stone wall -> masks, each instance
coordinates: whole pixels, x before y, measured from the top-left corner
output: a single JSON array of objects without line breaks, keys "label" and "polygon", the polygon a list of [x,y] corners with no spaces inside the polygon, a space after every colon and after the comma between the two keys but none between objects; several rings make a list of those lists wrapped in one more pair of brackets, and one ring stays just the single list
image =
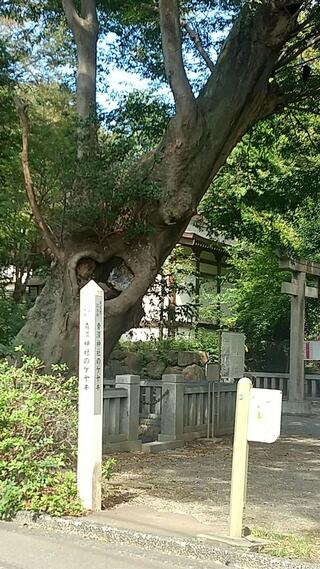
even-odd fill
[{"label": "stone wall", "polygon": [[186,380],[201,381],[205,379],[205,366],[208,360],[208,355],[204,352],[178,351],[170,351],[166,353],[162,353],[155,351],[147,351],[142,353],[126,351],[116,349],[112,353],[108,363],[105,367],[104,372],[104,376],[106,380],[114,380],[116,375],[127,374],[133,374],[140,375],[141,379],[161,379],[163,374],[182,374]]}]

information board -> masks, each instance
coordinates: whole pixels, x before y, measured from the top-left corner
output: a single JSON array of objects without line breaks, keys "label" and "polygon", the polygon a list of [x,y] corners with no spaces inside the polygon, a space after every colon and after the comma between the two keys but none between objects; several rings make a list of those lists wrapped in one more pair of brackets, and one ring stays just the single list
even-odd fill
[{"label": "information board", "polygon": [[245,335],[241,333],[226,332],[222,332],[221,337],[220,368],[221,379],[232,381],[236,378],[241,378],[244,374],[245,346]]},{"label": "information board", "polygon": [[280,435],[281,425],[282,397],[282,392],[279,390],[264,389],[252,388],[250,392],[248,427],[247,441],[257,442],[272,443],[276,441]]}]

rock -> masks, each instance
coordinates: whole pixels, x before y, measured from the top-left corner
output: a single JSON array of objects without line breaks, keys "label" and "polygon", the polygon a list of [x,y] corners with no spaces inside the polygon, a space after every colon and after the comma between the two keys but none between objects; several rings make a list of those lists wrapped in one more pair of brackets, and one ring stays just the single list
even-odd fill
[{"label": "rock", "polygon": [[178,365],[178,352],[176,351],[169,351],[167,355],[167,360],[168,364],[175,366]]},{"label": "rock", "polygon": [[153,361],[147,364],[146,369],[147,376],[154,379],[160,379],[166,367],[166,362],[161,359],[156,360],[158,361]]},{"label": "rock", "polygon": [[129,373],[133,374],[140,375],[144,364],[144,360],[142,355],[140,353],[134,352],[127,352],[125,358],[124,358],[122,363],[129,369]]},{"label": "rock", "polygon": [[199,364],[203,366],[204,366],[208,363],[209,359],[207,352],[201,351],[198,352],[199,358]]},{"label": "rock", "polygon": [[178,365],[183,367],[188,366],[194,364],[199,364],[199,359],[200,361],[199,354],[196,352],[187,351],[183,351],[178,353]]},{"label": "rock", "polygon": [[203,368],[196,364],[194,364],[187,366],[182,372],[183,375],[186,381],[204,381],[205,379],[205,372]]},{"label": "rock", "polygon": [[115,379],[116,374],[117,375],[121,375],[128,374],[129,372],[129,368],[117,360],[110,360],[108,364],[105,366],[104,371],[104,378],[108,380]]},{"label": "rock", "polygon": [[146,363],[157,361],[159,357],[159,354],[155,351],[150,351],[152,350],[144,352],[143,356]]},{"label": "rock", "polygon": [[180,367],[176,366],[169,366],[164,370],[164,374],[181,374],[183,370]]},{"label": "rock", "polygon": [[207,379],[216,381],[219,380],[220,366],[218,363],[208,363],[207,368]]}]

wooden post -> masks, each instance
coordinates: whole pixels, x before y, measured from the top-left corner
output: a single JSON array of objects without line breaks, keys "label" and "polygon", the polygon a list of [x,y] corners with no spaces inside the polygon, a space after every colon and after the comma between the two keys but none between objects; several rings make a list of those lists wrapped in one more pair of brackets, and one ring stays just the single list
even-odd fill
[{"label": "wooden post", "polygon": [[80,290],[80,327],[79,350],[79,418],[78,441],[77,485],[81,500],[85,508],[95,511],[101,510],[101,474],[102,452],[102,422],[103,400],[103,355],[104,321],[104,291],[92,280]]},{"label": "wooden post", "polygon": [[243,378],[238,382],[237,393],[234,437],[233,450],[232,473],[231,488],[230,511],[230,537],[237,538],[241,538],[242,534],[242,530],[243,514],[246,496],[248,460],[248,453],[249,447],[247,439],[249,411],[250,397],[250,393],[252,386],[251,380],[247,378]]},{"label": "wooden post", "polygon": [[304,335],[305,313],[305,297],[318,298],[318,281],[315,287],[306,286],[306,276],[310,275],[318,279],[320,275],[320,265],[315,263],[308,263],[302,260],[292,261],[287,258],[281,258],[279,262],[279,266],[281,270],[291,271],[292,277],[291,282],[283,282],[281,292],[291,295],[290,344],[290,361],[288,389],[289,401],[285,403],[284,409],[287,412],[295,414],[311,413],[311,406],[310,402],[305,401],[304,384]]},{"label": "wooden post", "polygon": [[291,312],[290,335],[290,365],[289,402],[304,401],[304,336],[305,314],[305,292],[306,274],[301,272],[294,275],[291,283],[295,286],[296,294],[291,294]]}]

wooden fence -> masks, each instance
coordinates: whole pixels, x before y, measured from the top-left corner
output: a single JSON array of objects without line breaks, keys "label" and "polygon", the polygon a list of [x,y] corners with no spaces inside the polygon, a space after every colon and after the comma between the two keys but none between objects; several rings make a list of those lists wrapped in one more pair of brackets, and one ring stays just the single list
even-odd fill
[{"label": "wooden fence", "polygon": [[145,418],[151,415],[161,416],[162,404],[162,380],[150,380],[141,380],[140,385],[140,405],[139,410],[141,418]]},{"label": "wooden fence", "polygon": [[[139,439],[139,424],[145,422],[150,430],[151,436],[146,440],[166,442],[191,440],[200,437],[209,437],[232,435],[234,426],[236,395],[236,384],[231,384],[213,381],[185,381],[182,375],[165,375],[161,380],[141,380],[138,375],[117,376],[116,381],[106,381],[104,390],[103,431],[104,450],[128,450],[141,448],[141,435]],[[279,389],[283,392],[283,398],[288,399],[289,374],[283,373],[252,372],[246,373],[252,380],[256,388]],[[320,400],[320,375],[306,374],[305,379],[305,389],[306,399]]]},{"label": "wooden fence", "polygon": [[124,420],[126,414],[128,394],[127,390],[119,388],[105,388],[104,391],[103,420],[103,440],[109,442],[109,443],[125,441],[127,436],[125,429],[126,427]]},{"label": "wooden fence", "polygon": [[184,428],[184,435],[199,433],[200,436],[212,437],[232,434],[234,426],[236,394],[236,385],[217,382],[201,382],[203,383],[186,384],[184,392],[184,418],[183,422]]},{"label": "wooden fence", "polygon": [[[236,390],[236,385],[210,381],[199,382],[195,381],[185,381],[182,376],[168,375],[161,380],[142,380],[137,376],[117,376],[116,381],[105,381],[104,394],[103,427],[103,447],[105,452],[109,450],[127,450],[135,443],[139,444],[139,422],[155,420],[159,428],[155,432],[154,440],[166,441],[183,440],[190,440],[200,437],[212,437],[232,434],[234,425]],[[135,378],[135,383],[127,385],[125,390],[120,378]],[[135,404],[130,400],[134,398]]]},{"label": "wooden fence", "polygon": [[[255,387],[259,388],[274,389],[278,389],[282,391],[284,400],[288,398],[288,394],[289,374],[287,373],[248,372],[246,375],[252,379]],[[305,395],[306,399],[319,400],[320,398],[320,376],[313,374],[305,374]]]}]

